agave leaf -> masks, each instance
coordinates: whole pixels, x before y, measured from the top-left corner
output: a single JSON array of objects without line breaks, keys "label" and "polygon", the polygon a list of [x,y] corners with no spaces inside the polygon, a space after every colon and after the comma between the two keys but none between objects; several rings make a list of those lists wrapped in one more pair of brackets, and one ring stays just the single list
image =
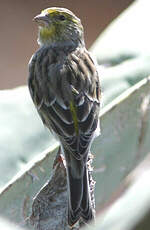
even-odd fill
[{"label": "agave leaf", "polygon": [[[140,162],[149,151],[150,147],[149,120],[150,122],[149,105],[150,79],[148,78],[143,80],[128,90],[101,111],[101,136],[96,139],[92,147],[92,152],[95,156],[94,165],[94,174],[96,178],[96,200],[97,210],[102,205],[104,205],[111,196],[125,176]],[[28,164],[24,172],[17,176],[0,194],[0,215],[5,217],[21,226],[26,226],[25,220],[31,213],[32,199],[36,193],[49,178],[54,157],[58,148],[58,143],[55,143],[49,150],[42,154],[39,159],[35,159],[32,163]]]},{"label": "agave leaf", "polygon": [[105,65],[114,66],[124,62],[127,60],[137,58],[140,56],[149,56],[150,52],[149,39],[150,41],[150,31],[146,28],[149,28],[149,24],[150,16],[149,12],[150,2],[146,0],[138,1],[134,1],[131,6],[124,11],[120,16],[111,23],[97,39],[92,46],[90,50],[94,55],[100,64]]}]

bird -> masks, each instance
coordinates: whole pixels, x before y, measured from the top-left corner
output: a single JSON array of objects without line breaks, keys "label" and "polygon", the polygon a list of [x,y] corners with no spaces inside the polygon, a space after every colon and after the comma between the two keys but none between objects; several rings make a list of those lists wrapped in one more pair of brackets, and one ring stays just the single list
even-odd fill
[{"label": "bird", "polygon": [[90,151],[91,145],[95,137],[100,134],[99,116],[101,100],[101,93],[100,80],[97,65],[85,47],[84,34],[84,30],[80,19],[68,9],[59,7],[51,7],[41,11],[33,20],[38,24],[38,40],[39,48],[32,56],[29,62],[29,70],[28,85],[32,100],[45,126],[56,136],[60,143],[62,153],[63,153],[66,163],[68,194],[68,212],[67,221],[69,226],[73,226],[80,218],[86,223],[93,220],[94,216],[92,208],[87,167],[87,162]]}]

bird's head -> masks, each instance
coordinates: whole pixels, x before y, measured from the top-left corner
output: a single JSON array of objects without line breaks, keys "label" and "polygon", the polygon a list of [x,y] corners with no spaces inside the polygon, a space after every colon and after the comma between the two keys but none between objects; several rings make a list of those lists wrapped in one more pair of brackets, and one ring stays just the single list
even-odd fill
[{"label": "bird's head", "polygon": [[55,7],[51,7],[44,10],[40,14],[33,18],[38,23],[39,27],[39,31],[38,42],[41,45],[49,45],[53,44],[57,45],[59,44],[63,45],[68,43],[68,45],[72,43],[72,44],[79,45],[76,43],[80,43],[82,44],[84,43],[83,32],[83,27],[79,18],[78,18],[70,11],[68,9]]}]

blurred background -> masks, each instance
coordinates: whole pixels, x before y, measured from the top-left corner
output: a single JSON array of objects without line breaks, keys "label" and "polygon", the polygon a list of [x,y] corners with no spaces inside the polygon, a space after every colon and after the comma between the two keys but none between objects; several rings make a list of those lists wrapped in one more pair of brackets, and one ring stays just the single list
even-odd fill
[{"label": "blurred background", "polygon": [[32,21],[33,17],[39,13],[43,9],[48,7],[57,6],[68,8],[81,18],[85,31],[85,37],[87,48],[90,47],[97,37],[114,18],[115,18],[126,8],[134,1],[132,0],[114,0],[116,1],[108,0],[88,0],[84,1],[78,0],[75,1],[71,0],[25,0],[7,0],[1,1],[0,14],[0,26],[1,30],[0,43],[0,89],[7,89],[15,87],[21,85],[26,84],[27,80],[28,70],[27,66],[29,60],[31,56],[35,51],[38,47],[36,40],[37,40],[37,26]]}]

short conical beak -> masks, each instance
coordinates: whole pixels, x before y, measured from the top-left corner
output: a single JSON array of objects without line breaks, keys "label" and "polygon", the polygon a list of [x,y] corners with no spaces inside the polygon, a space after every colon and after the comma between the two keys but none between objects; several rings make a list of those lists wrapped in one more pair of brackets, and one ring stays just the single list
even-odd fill
[{"label": "short conical beak", "polygon": [[33,18],[33,21],[37,22],[39,25],[44,26],[48,26],[50,23],[50,18],[49,17],[45,15],[40,14],[36,16]]}]

